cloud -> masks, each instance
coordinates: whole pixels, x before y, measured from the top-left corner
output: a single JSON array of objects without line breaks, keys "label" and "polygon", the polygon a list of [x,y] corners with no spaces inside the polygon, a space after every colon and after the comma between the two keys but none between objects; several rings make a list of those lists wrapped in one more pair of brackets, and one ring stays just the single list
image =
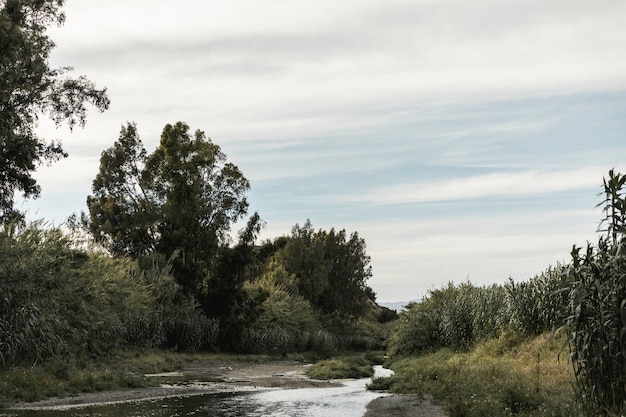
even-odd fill
[{"label": "cloud", "polygon": [[545,171],[533,170],[518,172],[497,172],[479,175],[426,182],[424,181],[394,185],[377,190],[369,194],[347,198],[379,205],[436,202],[505,197],[520,197],[584,189],[592,189],[597,187],[603,174],[603,168],[585,168],[568,171]]},{"label": "cloud", "polygon": [[[558,262],[568,262],[572,245],[584,246],[587,241],[595,241],[599,209],[575,210],[565,206],[551,209],[542,208],[531,212],[510,210],[490,211],[487,216],[470,210],[464,210],[455,216],[415,216],[402,219],[380,219],[350,222],[340,225],[350,231],[356,231],[367,241],[367,252],[371,256],[374,276],[369,284],[388,301],[401,301],[418,297],[425,294],[428,289],[440,287],[449,281],[460,282],[468,279],[479,286],[505,282],[510,277],[516,280],[526,280]],[[330,227],[313,221],[314,227]],[[284,231],[290,230],[284,225]]]},{"label": "cloud", "polygon": [[[585,88],[623,88],[626,60],[621,52],[626,36],[622,30],[626,10],[616,2],[606,2],[604,9],[596,5],[585,7],[560,1],[550,5],[538,1],[516,6],[486,0],[470,3],[456,1],[328,2],[307,2],[290,5],[282,2],[201,3],[185,0],[174,8],[166,2],[140,2],[140,6],[117,3],[88,2],[83,6],[69,6],[67,32],[55,32],[59,37],[59,61],[78,62],[94,75],[137,72],[144,79],[132,81],[170,96],[170,102],[180,104],[186,95],[194,101],[201,93],[218,105],[233,111],[241,111],[243,106],[274,111],[288,119],[287,109],[316,110],[330,104],[347,110],[377,104],[465,97],[504,96],[513,92],[533,92],[578,91]],[[92,8],[91,19],[72,21],[72,7],[83,13]],[[163,77],[171,79],[170,85],[162,85]],[[116,21],[115,30],[108,26],[110,21]]]},{"label": "cloud", "polygon": [[205,131],[252,182],[251,207],[268,221],[267,237],[288,233],[292,225],[310,218],[316,227],[342,227],[361,232],[368,242],[375,265],[374,290],[391,298],[419,295],[420,289],[452,279],[503,280],[510,274],[522,278],[565,256],[580,230],[594,231],[587,214],[558,213],[562,207],[590,209],[604,173],[624,158],[625,83],[626,3],[612,0],[589,2],[571,0],[508,2],[497,0],[325,0],[289,2],[283,0],[179,1],[174,5],[163,0],[83,0],[66,2],[67,25],[50,31],[58,46],[52,53],[53,66],[71,65],[101,86],[107,86],[113,105],[105,114],[90,113],[87,127],[70,134],[41,124],[41,137],[62,139],[70,158],[38,173],[44,195],[32,205],[59,219],[83,208],[102,151],[117,139],[121,123],[136,121],[148,151],[156,148],[163,125],[180,120]]}]

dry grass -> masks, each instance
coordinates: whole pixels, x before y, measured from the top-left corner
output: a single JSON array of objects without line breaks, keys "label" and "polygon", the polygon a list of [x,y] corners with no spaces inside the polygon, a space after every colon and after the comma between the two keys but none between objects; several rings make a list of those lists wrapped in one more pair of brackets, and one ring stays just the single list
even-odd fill
[{"label": "dry grass", "polygon": [[518,337],[508,335],[480,344],[467,352],[456,353],[448,349],[443,349],[431,354],[398,360],[391,365],[395,373],[389,386],[392,392],[401,393],[430,394],[445,407],[450,417],[514,416],[569,417],[582,415],[574,395],[574,378],[572,368],[565,353],[559,356],[564,339],[547,334],[535,338],[523,340]]}]

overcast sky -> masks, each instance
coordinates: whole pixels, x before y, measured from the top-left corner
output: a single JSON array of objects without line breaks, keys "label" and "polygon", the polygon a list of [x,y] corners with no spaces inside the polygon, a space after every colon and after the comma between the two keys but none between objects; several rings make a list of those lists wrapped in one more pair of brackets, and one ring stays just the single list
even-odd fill
[{"label": "overcast sky", "polygon": [[57,130],[42,119],[40,126],[42,136],[61,139],[71,157],[37,172],[44,196],[23,206],[31,216],[59,224],[69,215],[86,209],[85,200],[98,169],[100,153],[115,142],[123,123],[134,121],[149,152],[157,146],[163,125],[181,121],[206,132],[251,181],[250,206],[267,222],[264,239],[289,233],[292,226],[310,219],[315,228],[355,230],[366,240],[374,274],[370,282],[380,301],[400,301],[422,297],[427,290],[467,279],[479,285],[527,279],[559,261],[567,261],[572,245],[597,240],[595,230],[602,213],[596,208],[602,177],[613,167],[626,173],[626,2],[619,0],[471,0],[338,0],[292,1],[280,0],[180,1],[148,0],[66,0],[66,24],[49,32],[57,45],[52,57],[53,66],[74,66],[76,75],[86,75],[100,87],[106,86],[113,104],[106,113],[91,112],[85,129]]}]

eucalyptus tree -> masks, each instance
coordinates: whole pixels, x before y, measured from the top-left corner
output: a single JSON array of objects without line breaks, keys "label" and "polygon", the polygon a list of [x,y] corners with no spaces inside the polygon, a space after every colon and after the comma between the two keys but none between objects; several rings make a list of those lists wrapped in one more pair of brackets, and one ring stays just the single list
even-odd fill
[{"label": "eucalyptus tree", "polygon": [[366,242],[355,232],[349,235],[345,230],[315,231],[309,220],[303,226],[295,225],[285,245],[277,251],[275,257],[283,266],[287,272],[296,275],[298,294],[302,296],[316,308],[326,314],[347,318],[357,317],[364,311],[368,298],[374,294],[366,283],[372,275],[369,257],[366,252]]},{"label": "eucalyptus tree", "polygon": [[229,162],[219,146],[212,142],[200,129],[191,134],[188,124],[178,122],[163,129],[159,146],[148,155],[133,123],[122,128],[119,139],[113,146],[102,153],[99,172],[92,185],[93,194],[87,198],[89,217],[86,222],[94,238],[105,245],[113,254],[137,257],[157,253],[173,259],[173,271],[179,283],[198,293],[220,247],[226,245],[231,225],[247,213],[248,205],[246,194],[250,187],[249,182],[235,165]]},{"label": "eucalyptus tree", "polygon": [[49,57],[55,45],[45,32],[52,24],[63,25],[65,17],[61,9],[65,0],[0,0],[0,222],[22,217],[21,213],[14,209],[15,195],[20,192],[26,197],[38,197],[42,191],[32,174],[40,164],[53,162],[67,156],[60,143],[39,137],[35,131],[39,116],[46,115],[58,125],[65,123],[71,128],[77,125],[84,126],[87,113],[87,104],[91,104],[101,111],[108,109],[109,100],[105,89],[97,89],[93,83],[83,76],[75,78],[70,77],[71,67],[50,68]]}]

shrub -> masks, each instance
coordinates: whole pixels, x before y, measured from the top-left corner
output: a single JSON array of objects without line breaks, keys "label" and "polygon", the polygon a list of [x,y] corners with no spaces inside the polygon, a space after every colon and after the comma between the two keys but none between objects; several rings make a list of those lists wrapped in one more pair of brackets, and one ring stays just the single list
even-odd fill
[{"label": "shrub", "polygon": [[449,348],[416,357],[409,357],[397,360],[390,366],[396,373],[385,381],[376,381],[382,388],[389,384],[389,391],[396,393],[408,393],[422,395],[432,395],[435,401],[443,405],[448,416],[481,417],[485,416],[568,417],[584,415],[577,404],[572,387],[573,377],[569,364],[557,359],[564,340],[545,335],[530,339],[514,338],[507,336],[480,343],[476,347],[460,353],[454,353]]},{"label": "shrub", "polygon": [[346,358],[325,360],[318,362],[307,369],[306,375],[314,379],[328,380],[333,379],[354,379],[370,377],[375,373],[371,363],[363,357],[348,357]]}]

